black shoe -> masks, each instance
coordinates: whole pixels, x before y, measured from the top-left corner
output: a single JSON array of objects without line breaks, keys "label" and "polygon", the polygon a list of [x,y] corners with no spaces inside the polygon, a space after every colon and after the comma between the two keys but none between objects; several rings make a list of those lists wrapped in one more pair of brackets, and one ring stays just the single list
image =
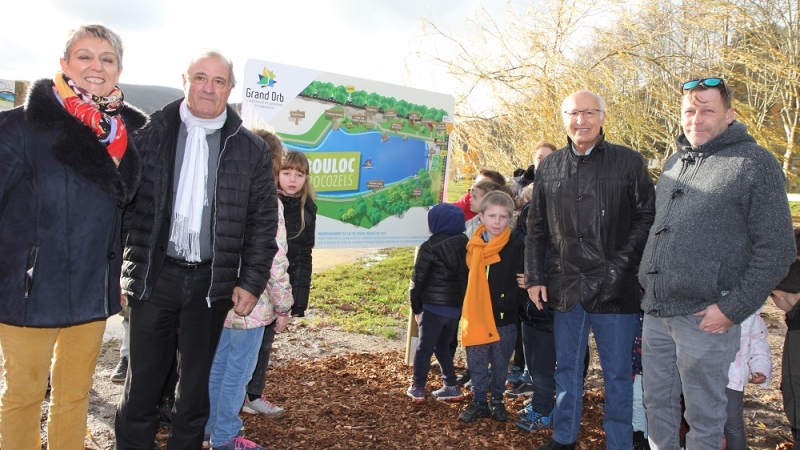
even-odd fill
[{"label": "black shoe", "polygon": [[128,357],[122,357],[110,377],[110,380],[115,383],[124,382],[126,378],[128,369]]},{"label": "black shoe", "polygon": [[633,435],[633,450],[650,450],[648,439],[645,438],[643,431],[635,431]]},{"label": "black shoe", "polygon": [[577,444],[574,442],[570,444],[562,444],[551,438],[549,441],[542,445],[536,448],[536,450],[575,450]]},{"label": "black shoe", "polygon": [[467,408],[467,409],[460,413],[458,417],[461,421],[468,423],[474,422],[477,418],[487,418],[491,416],[492,412],[488,404],[481,404],[476,401],[472,401]]},{"label": "black shoe", "polygon": [[465,371],[458,375],[457,379],[457,383],[462,386],[466,386],[464,385],[471,380],[471,377],[469,371]]},{"label": "black shoe", "polygon": [[515,384],[513,388],[505,391],[504,396],[512,398],[517,398],[523,396],[529,397],[533,395],[534,391],[534,386],[530,383],[524,381],[520,381]]},{"label": "black shoe", "polygon": [[492,398],[490,403],[490,407],[493,420],[500,422],[506,422],[509,416],[507,411],[502,397]]},{"label": "black shoe", "polygon": [[175,398],[170,397],[163,397],[160,402],[158,406],[158,411],[160,424],[167,427],[171,427],[171,411],[174,405]]}]

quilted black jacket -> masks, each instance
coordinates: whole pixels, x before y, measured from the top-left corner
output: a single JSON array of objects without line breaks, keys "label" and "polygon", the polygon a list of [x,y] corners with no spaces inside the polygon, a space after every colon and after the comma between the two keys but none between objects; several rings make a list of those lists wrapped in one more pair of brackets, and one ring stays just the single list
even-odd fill
[{"label": "quilted black jacket", "polygon": [[[276,253],[277,213],[276,189],[272,169],[271,155],[264,141],[242,126],[242,121],[232,108],[228,105],[226,122],[222,129],[221,146],[212,211],[212,281],[208,295],[209,302],[229,300],[236,285],[258,297],[266,286],[272,261]],[[153,114],[150,123],[133,137],[142,157],[143,165],[142,183],[133,204],[126,210],[123,233],[125,248],[121,286],[132,302],[149,300],[155,279],[165,259],[169,227],[173,173],[177,136],[180,124],[179,106],[183,99],[179,99]]]},{"label": "quilted black jacket", "polygon": [[[447,234],[439,233],[431,236],[427,241],[420,245],[413,270],[409,292],[412,311],[416,314],[422,313],[422,303],[447,306],[462,307],[466,285],[466,265],[461,265],[462,261],[455,255],[465,255],[466,245],[466,240],[459,236],[453,241],[443,244],[451,237]],[[441,258],[449,259],[449,264]]]}]

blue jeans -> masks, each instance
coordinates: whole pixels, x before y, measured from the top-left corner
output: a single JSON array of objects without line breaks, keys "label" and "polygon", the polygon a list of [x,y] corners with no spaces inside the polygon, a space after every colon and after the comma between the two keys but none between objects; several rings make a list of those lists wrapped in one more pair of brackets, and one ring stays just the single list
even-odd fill
[{"label": "blue jeans", "polygon": [[423,311],[419,326],[419,340],[413,363],[413,385],[419,387],[425,387],[430,367],[431,355],[435,354],[439,364],[445,386],[456,386],[457,382],[452,355],[449,346],[453,333],[458,329],[459,319],[442,316],[429,311]]},{"label": "blue jeans", "polygon": [[634,431],[642,431],[646,439],[648,437],[646,417],[643,400],[642,375],[636,374],[634,377],[633,386],[634,390],[633,409],[633,427]]},{"label": "blue jeans", "polygon": [[222,333],[214,359],[209,380],[210,413],[208,421],[205,427],[206,432],[210,433],[212,446],[219,446],[233,439],[237,436],[242,424],[239,414],[244,398],[246,387],[257,361],[259,348],[261,344],[264,331],[264,327],[243,330],[225,328]]},{"label": "blue jeans", "polygon": [[[516,343],[516,325],[512,324],[497,328],[501,340],[491,343],[466,347],[467,364],[473,385],[472,390],[476,401],[483,403],[487,401],[487,392],[491,392],[492,398],[502,398],[505,390],[506,375],[508,371],[509,361]],[[491,385],[489,378],[489,366],[493,373],[499,375],[491,377]]]},{"label": "blue jeans", "polygon": [[522,322],[522,335],[526,366],[526,372],[530,377],[530,381],[534,387],[534,391],[531,402],[531,408],[536,412],[543,415],[547,415],[553,410],[554,404],[555,385],[556,355],[552,324],[542,323],[532,323]]},{"label": "blue jeans", "polygon": [[725,393],[728,377],[729,366],[734,359],[740,343],[740,326],[734,325],[724,333],[710,333],[700,329],[698,325],[703,318],[691,315],[660,318],[646,313],[643,324],[642,357],[644,397],[647,419],[649,440],[652,447],[662,450],[679,449],[679,432],[681,417],[680,396],[683,392],[686,410],[684,416],[691,429],[686,437],[686,449],[708,449],[720,447],[726,418],[727,399]]},{"label": "blue jeans", "polygon": [[556,385],[556,404],[554,412],[554,439],[561,444],[569,444],[577,441],[582,413],[584,357],[588,343],[588,334],[591,326],[597,346],[604,379],[605,393],[605,409],[603,423],[606,436],[606,448],[630,450],[633,446],[632,407],[633,396],[632,375],[632,352],[634,337],[639,324],[639,314],[609,314],[587,313],[579,302],[570,312],[555,312],[554,323],[555,346],[558,364],[555,375]]}]

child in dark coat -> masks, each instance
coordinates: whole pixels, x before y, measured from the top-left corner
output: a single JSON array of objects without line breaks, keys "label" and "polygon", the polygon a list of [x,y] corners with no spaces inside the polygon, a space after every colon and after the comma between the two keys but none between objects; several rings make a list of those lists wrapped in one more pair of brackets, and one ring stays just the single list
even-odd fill
[{"label": "child in dark coat", "polygon": [[[452,267],[457,264],[459,274],[466,270],[468,277],[462,310],[461,329],[461,341],[466,350],[467,361],[472,379],[474,397],[468,408],[459,415],[459,421],[472,422],[479,418],[490,417],[501,422],[508,420],[503,398],[509,361],[515,345],[517,331],[516,326],[519,302],[527,299],[527,293],[517,285],[516,274],[523,272],[524,260],[524,244],[519,240],[511,238],[510,223],[514,208],[513,199],[503,191],[491,191],[481,199],[480,212],[481,224],[470,238],[462,235],[451,238],[442,243],[435,254]],[[489,378],[489,371],[504,376]],[[487,394],[491,394],[491,401],[487,402]]]},{"label": "child in dark coat", "polygon": [[420,246],[414,268],[409,292],[412,310],[419,328],[419,339],[413,363],[414,370],[413,381],[406,394],[415,402],[425,402],[425,387],[431,362],[431,355],[435,353],[445,385],[430,394],[439,400],[458,401],[464,398],[456,379],[453,358],[449,345],[458,327],[464,295],[464,285],[457,270],[453,270],[433,255],[440,244],[452,236],[462,235],[465,228],[464,214],[460,208],[452,204],[442,203],[431,209],[428,214],[429,229],[433,236]]}]

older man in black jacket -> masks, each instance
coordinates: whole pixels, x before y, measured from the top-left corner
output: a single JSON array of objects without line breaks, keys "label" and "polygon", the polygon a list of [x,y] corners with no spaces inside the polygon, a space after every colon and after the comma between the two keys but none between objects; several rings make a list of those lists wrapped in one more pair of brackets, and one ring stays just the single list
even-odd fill
[{"label": "older man in black jacket", "polygon": [[[579,432],[582,409],[584,357],[590,326],[594,335],[604,376],[606,402],[604,422],[607,449],[629,449],[633,447],[631,354],[635,330],[639,323],[640,293],[636,273],[650,228],[654,219],[654,186],[642,156],[626,147],[605,142],[602,130],[605,118],[605,104],[600,96],[585,90],[574,93],[563,102],[563,120],[568,136],[568,146],[543,159],[537,174],[526,244],[526,286],[531,299],[540,310],[544,300],[555,311],[554,326],[557,366],[556,375],[556,405],[553,413],[554,437],[539,449],[573,449]],[[549,246],[553,249],[549,261],[544,256]]]},{"label": "older man in black jacket", "polygon": [[209,412],[208,387],[209,373],[225,317],[232,306],[238,315],[249,315],[268,280],[270,267],[276,251],[277,203],[270,154],[263,140],[243,127],[241,119],[226,103],[235,82],[231,62],[218,52],[208,52],[193,60],[183,77],[186,97],[164,107],[133,140],[142,149],[143,181],[133,205],[126,213],[123,234],[126,243],[121,288],[130,305],[130,365],[124,393],[116,415],[116,444],[118,449],[151,449],[158,421],[156,406],[177,348],[180,378],[168,444],[169,449],[197,449],[202,447],[203,431]]}]

